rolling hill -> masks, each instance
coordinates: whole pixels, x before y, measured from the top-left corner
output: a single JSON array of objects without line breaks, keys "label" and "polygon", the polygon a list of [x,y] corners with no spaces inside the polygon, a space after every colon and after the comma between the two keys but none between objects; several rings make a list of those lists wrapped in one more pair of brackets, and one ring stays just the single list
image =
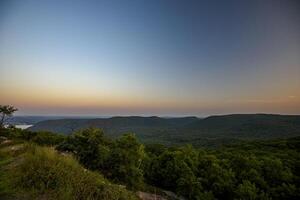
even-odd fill
[{"label": "rolling hill", "polygon": [[236,137],[249,138],[281,137],[290,136],[297,136],[300,132],[300,116],[296,115],[282,115],[260,114],[235,114],[233,115],[213,116],[200,120],[191,123],[184,127],[187,130],[192,130],[198,132],[211,134],[216,135],[232,136]]},{"label": "rolling hill", "polygon": [[136,134],[143,142],[157,142],[167,144],[175,144],[190,143],[202,146],[234,142],[235,140],[256,139],[267,139],[292,137],[300,135],[300,116],[296,115],[282,115],[260,114],[234,114],[230,115],[212,116],[202,119],[194,117],[172,118],[148,117],[140,117],[136,116],[126,117],[119,117],[91,119],[62,119],[41,121],[28,129],[32,131],[48,131],[65,134],[69,134],[77,130],[89,127],[94,127],[103,129],[110,136],[115,137],[125,133],[131,132]]}]

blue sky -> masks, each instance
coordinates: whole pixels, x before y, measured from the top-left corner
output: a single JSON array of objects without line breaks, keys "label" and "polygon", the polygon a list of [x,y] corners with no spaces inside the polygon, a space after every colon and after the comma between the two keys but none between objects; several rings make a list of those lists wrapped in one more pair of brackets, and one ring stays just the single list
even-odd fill
[{"label": "blue sky", "polygon": [[175,0],[145,1],[31,1],[4,1],[0,2],[0,76],[1,104],[13,104],[19,108],[19,114],[96,115],[203,115],[233,113],[254,113],[258,112],[300,114],[300,5],[298,1],[255,0],[229,1],[183,1]]}]

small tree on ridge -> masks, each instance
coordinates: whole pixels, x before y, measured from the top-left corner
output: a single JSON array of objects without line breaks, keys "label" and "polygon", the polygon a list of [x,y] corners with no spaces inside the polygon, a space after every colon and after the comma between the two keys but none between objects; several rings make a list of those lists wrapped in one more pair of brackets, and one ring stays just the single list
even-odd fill
[{"label": "small tree on ridge", "polygon": [[0,105],[0,113],[1,117],[0,122],[0,128],[3,128],[4,127],[4,123],[7,118],[12,116],[14,112],[18,110],[18,109],[13,106],[7,105]]}]

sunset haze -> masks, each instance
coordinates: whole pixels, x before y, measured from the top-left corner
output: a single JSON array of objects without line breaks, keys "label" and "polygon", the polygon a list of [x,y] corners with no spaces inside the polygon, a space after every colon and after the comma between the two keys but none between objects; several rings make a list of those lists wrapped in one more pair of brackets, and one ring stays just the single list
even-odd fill
[{"label": "sunset haze", "polygon": [[261,113],[300,114],[300,2],[291,0],[283,1],[187,1],[122,1],[34,1],[30,0],[18,1],[5,1],[0,1],[0,104],[12,104],[19,109],[18,115],[93,115],[102,116],[125,115],[144,115],[177,116],[185,115],[206,116],[216,114],[243,113]]}]

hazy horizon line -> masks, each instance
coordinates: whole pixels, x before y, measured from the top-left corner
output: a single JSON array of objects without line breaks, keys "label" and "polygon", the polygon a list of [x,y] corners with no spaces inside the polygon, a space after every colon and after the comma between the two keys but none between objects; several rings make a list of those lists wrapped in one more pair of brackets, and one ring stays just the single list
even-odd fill
[{"label": "hazy horizon line", "polygon": [[16,114],[11,117],[60,117],[65,118],[69,117],[78,118],[103,118],[122,117],[151,117],[170,118],[175,118],[192,117],[203,118],[212,116],[216,116],[235,115],[281,115],[296,116],[300,115],[300,113],[298,114],[277,113],[272,113],[258,112],[250,113],[242,112],[240,113],[222,113],[218,114],[200,115],[175,115],[177,114],[171,115],[152,115],[142,114],[138,115],[132,114],[133,115],[128,114],[122,115],[123,114],[115,115],[95,115],[83,114],[79,115],[67,114],[62,115],[58,114],[57,115],[49,114]]}]

